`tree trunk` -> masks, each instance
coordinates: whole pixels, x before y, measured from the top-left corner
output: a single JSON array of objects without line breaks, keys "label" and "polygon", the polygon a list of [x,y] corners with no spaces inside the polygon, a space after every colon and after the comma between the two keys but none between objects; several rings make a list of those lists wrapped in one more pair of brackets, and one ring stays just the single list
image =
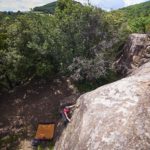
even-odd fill
[{"label": "tree trunk", "polygon": [[6,74],[5,73],[5,77],[10,89],[13,89],[13,85],[8,75]]}]

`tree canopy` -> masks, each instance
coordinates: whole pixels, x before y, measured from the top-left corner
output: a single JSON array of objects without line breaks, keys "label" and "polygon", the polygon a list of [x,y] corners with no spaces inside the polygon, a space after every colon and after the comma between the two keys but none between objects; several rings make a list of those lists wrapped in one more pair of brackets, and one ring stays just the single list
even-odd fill
[{"label": "tree canopy", "polygon": [[[51,6],[56,6],[55,11],[52,16],[46,13],[36,13],[32,11],[26,13],[16,12],[18,13],[1,12],[0,15],[0,82],[0,88],[7,89],[13,88],[17,85],[22,84],[32,78],[36,77],[49,78],[57,74],[62,75],[69,75],[78,80],[94,80],[106,75],[110,72],[111,65],[117,53],[118,48],[129,34],[135,32],[146,33],[150,31],[150,24],[149,9],[139,11],[139,5],[110,12],[106,12],[98,8],[93,7],[89,5],[84,6],[71,0],[60,0],[56,3],[52,3]],[[150,2],[141,5],[145,8],[149,7]],[[51,9],[48,4],[44,7]],[[138,10],[132,15],[133,10]]]}]

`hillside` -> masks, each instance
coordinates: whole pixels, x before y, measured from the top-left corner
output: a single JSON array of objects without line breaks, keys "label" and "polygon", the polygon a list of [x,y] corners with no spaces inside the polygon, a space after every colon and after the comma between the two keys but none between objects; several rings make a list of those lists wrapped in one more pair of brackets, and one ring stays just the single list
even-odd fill
[{"label": "hillside", "polygon": [[[106,19],[111,20],[115,20],[115,25],[117,29],[121,24],[121,28],[119,28],[125,30],[121,33],[125,33],[127,36],[130,33],[149,33],[150,31],[150,1],[149,1],[147,2],[146,2],[134,5],[120,9],[109,12],[108,13],[109,18]],[[121,35],[124,36],[124,35],[125,34]]]},{"label": "hillside", "polygon": [[146,2],[130,6],[120,9],[118,10],[126,14],[126,16],[130,17],[131,18],[143,16],[150,16],[150,1]]}]

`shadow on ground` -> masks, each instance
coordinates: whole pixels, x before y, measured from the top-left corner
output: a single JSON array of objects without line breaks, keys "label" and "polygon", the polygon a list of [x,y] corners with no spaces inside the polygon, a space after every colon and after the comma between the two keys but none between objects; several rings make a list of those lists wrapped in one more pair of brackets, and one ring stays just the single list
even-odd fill
[{"label": "shadow on ground", "polygon": [[52,81],[39,80],[41,81],[33,81],[27,85],[22,86],[15,89],[15,90],[8,93],[4,93],[0,95],[0,149],[12,149],[19,145],[23,146],[18,149],[26,149],[25,146],[30,147],[30,141],[34,136],[39,122],[55,122],[56,126],[60,126],[56,132],[55,139],[61,134],[62,130],[60,124],[61,124],[59,110],[60,103],[74,103],[79,96],[79,95],[69,79],[63,78],[59,78]]}]

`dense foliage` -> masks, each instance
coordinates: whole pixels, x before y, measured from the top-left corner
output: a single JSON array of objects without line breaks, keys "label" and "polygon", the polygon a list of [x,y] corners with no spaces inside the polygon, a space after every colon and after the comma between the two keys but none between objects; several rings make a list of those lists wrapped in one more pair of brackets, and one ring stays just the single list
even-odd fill
[{"label": "dense foliage", "polygon": [[[104,81],[106,76],[109,80],[109,75],[110,71],[112,76],[111,66],[110,67],[116,55],[116,51],[121,44],[122,44],[129,33],[136,32],[140,32],[144,33],[150,31],[149,27],[150,25],[149,14],[144,11],[143,15],[138,15],[132,18],[129,14],[125,13],[125,9],[117,11],[108,12],[89,6],[83,6],[79,3],[75,3],[71,0],[59,0],[56,7],[54,15],[33,12],[23,13],[19,12],[15,13],[0,13],[0,88],[10,89],[27,81],[35,77],[49,78],[57,74],[62,75],[70,75],[74,79],[78,81],[88,80],[92,81],[99,80],[99,82],[102,77]],[[52,8],[47,5],[46,4],[47,9]],[[51,6],[57,4],[53,2]]]}]

